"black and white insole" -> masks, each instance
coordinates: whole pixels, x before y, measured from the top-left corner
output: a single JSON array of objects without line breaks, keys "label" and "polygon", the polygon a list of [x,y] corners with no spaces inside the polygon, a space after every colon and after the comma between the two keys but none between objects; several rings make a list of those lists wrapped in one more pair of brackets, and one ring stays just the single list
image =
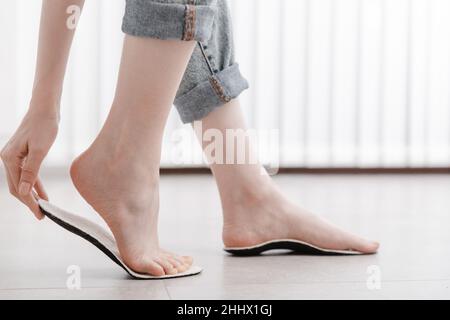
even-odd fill
[{"label": "black and white insole", "polygon": [[202,270],[202,268],[197,266],[193,266],[187,271],[173,275],[155,276],[138,273],[132,270],[124,263],[120,257],[119,251],[115,240],[111,234],[101,226],[96,224],[89,220],[66,211],[40,198],[39,205],[43,213],[51,220],[65,229],[79,236],[88,241],[99,249],[113,261],[125,270],[131,277],[138,279],[163,279],[183,277],[199,274]]},{"label": "black and white insole", "polygon": [[238,256],[252,256],[259,255],[267,251],[274,250],[287,250],[293,253],[299,254],[310,255],[359,255],[364,254],[358,251],[348,250],[333,250],[321,248],[305,242],[297,240],[287,239],[280,239],[266,242],[254,246],[246,247],[225,247],[224,250],[229,253]]}]

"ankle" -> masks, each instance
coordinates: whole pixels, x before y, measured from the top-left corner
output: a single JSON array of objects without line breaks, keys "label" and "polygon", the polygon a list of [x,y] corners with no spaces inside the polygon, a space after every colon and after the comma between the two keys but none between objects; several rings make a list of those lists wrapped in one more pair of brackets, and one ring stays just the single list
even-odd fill
[{"label": "ankle", "polygon": [[249,208],[256,208],[260,206],[265,206],[266,203],[274,201],[278,194],[278,191],[275,185],[270,178],[248,184],[240,184],[234,185],[227,189],[226,190],[222,189],[221,194],[222,205],[225,218],[236,215],[237,212],[241,211],[245,211]]}]

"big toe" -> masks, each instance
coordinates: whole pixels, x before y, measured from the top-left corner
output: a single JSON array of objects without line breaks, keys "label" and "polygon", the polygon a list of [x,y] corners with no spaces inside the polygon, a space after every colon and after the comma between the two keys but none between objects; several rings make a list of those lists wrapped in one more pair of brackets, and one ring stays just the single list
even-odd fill
[{"label": "big toe", "polygon": [[142,274],[146,274],[157,277],[166,275],[165,269],[158,263],[152,259],[144,259],[138,263],[132,263],[128,266],[134,271]]}]

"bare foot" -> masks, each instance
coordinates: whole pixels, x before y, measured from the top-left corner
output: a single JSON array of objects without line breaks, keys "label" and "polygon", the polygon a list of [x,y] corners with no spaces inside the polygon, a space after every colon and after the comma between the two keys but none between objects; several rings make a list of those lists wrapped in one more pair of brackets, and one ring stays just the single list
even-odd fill
[{"label": "bare foot", "polygon": [[192,258],[187,256],[179,256],[161,249],[158,242],[157,225],[159,204],[158,183],[158,173],[137,164],[132,164],[124,157],[120,159],[105,159],[105,155],[111,156],[109,152],[101,152],[95,147],[91,147],[73,162],[70,171],[73,183],[81,195],[107,223],[115,238],[122,258],[129,268],[137,272],[157,276],[177,274],[186,271],[192,264]]},{"label": "bare foot", "polygon": [[380,245],[376,242],[364,239],[338,228],[320,217],[309,212],[297,206],[286,199],[273,184],[269,183],[263,192],[257,193],[253,190],[247,194],[243,193],[241,200],[230,203],[224,203],[224,215],[223,240],[226,247],[245,247],[260,244],[267,241],[279,239],[290,239],[302,241],[324,249],[337,250],[352,250],[364,253],[375,253]]}]

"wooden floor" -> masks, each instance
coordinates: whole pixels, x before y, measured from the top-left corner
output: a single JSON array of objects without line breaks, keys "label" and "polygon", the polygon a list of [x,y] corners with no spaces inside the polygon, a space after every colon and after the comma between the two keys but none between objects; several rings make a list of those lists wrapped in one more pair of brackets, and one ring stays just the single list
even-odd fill
[{"label": "wooden floor", "polygon": [[[162,177],[161,192],[160,234],[162,244],[169,249],[184,254],[192,254],[197,264],[204,267],[203,274],[194,277],[160,281],[138,281],[130,279],[124,272],[93,246],[57,226],[47,219],[39,224],[18,202],[9,196],[4,179],[0,181],[0,299],[213,299],[418,299],[449,299],[450,293],[450,175],[295,175],[285,174],[274,178],[291,198],[340,225],[366,236],[380,240],[382,245],[379,254],[370,256],[324,257],[275,254],[250,258],[231,257],[222,251],[221,236],[220,203],[213,179],[208,175],[171,175]],[[78,195],[65,175],[45,177],[45,184],[54,203],[95,220],[100,221]],[[68,266],[77,266],[81,272],[81,290],[67,289]]]}]

